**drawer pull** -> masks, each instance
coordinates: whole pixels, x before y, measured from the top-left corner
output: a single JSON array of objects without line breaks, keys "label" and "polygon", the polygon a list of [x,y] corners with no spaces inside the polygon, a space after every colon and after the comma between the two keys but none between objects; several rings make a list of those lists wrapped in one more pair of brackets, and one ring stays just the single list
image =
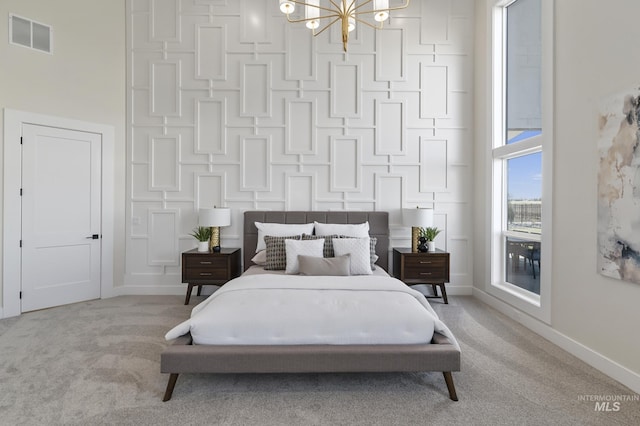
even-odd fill
[{"label": "drawer pull", "polygon": [[200,261],[200,264],[203,265],[210,265],[213,263],[210,261]]},{"label": "drawer pull", "polygon": [[432,275],[432,273],[430,272],[424,272],[420,273],[420,275]]},{"label": "drawer pull", "polygon": [[430,264],[433,262],[429,261],[420,261],[420,264]]},{"label": "drawer pull", "polygon": [[200,276],[210,276],[213,274],[211,273],[200,273]]}]

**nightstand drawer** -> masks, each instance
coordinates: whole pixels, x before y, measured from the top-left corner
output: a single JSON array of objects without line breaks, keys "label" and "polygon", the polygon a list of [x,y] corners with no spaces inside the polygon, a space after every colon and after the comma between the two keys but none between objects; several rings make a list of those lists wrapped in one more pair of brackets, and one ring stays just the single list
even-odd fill
[{"label": "nightstand drawer", "polygon": [[446,268],[448,264],[448,260],[446,256],[430,255],[432,256],[405,256],[404,261],[404,265],[406,269],[442,269]]},{"label": "nightstand drawer", "polygon": [[213,267],[203,268],[186,268],[184,272],[183,282],[187,282],[201,280],[227,280],[229,279],[227,270],[226,266],[218,268]]},{"label": "nightstand drawer", "polygon": [[220,268],[226,270],[227,266],[228,258],[223,256],[201,255],[194,256],[185,256],[185,267],[188,268]]},{"label": "nightstand drawer", "polygon": [[445,265],[440,266],[434,266],[410,268],[411,267],[405,267],[403,277],[405,279],[411,280],[414,279],[436,280],[440,280],[447,281],[448,279],[447,269]]}]

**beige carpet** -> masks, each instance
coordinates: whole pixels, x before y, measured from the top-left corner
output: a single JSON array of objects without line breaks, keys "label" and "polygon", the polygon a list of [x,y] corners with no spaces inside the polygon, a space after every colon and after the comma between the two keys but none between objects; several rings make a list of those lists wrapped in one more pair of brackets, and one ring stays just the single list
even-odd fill
[{"label": "beige carpet", "polygon": [[0,425],[100,424],[163,425],[418,425],[640,425],[640,402],[621,402],[619,411],[597,412],[595,402],[580,400],[586,395],[606,396],[635,395],[631,391],[475,299],[468,297],[450,297],[450,305],[443,305],[437,298],[431,303],[459,339],[462,350],[462,371],[453,374],[460,402],[449,401],[442,373],[397,374],[219,375],[180,375],[172,401],[160,402],[168,377],[158,371],[160,353],[167,344],[162,337],[166,331],[187,317],[192,307],[203,298],[193,297],[191,306],[184,306],[182,296],[128,296],[83,303],[25,314],[18,318],[0,320]]}]

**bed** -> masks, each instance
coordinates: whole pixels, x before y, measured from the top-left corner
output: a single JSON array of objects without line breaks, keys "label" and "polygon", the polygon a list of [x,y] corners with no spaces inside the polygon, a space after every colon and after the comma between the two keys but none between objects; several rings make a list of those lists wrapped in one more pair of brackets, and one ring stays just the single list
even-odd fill
[{"label": "bed", "polygon": [[[436,371],[443,373],[450,400],[458,401],[451,372],[460,370],[460,348],[448,329],[440,321],[432,333],[428,343],[399,343],[392,341],[381,344],[353,343],[341,341],[337,344],[318,344],[304,340],[294,344],[274,344],[257,340],[248,345],[237,342],[230,344],[223,339],[212,344],[196,344],[189,329],[178,326],[172,330],[174,342],[161,353],[161,372],[170,374],[163,401],[171,399],[179,374],[184,373],[326,373],[349,372],[413,372]],[[375,253],[378,257],[375,263],[376,274],[368,280],[379,280],[390,286],[398,284],[382,278],[388,269],[389,249],[388,212],[326,212],[304,211],[247,211],[244,215],[243,257],[245,274],[235,283],[228,283],[194,309],[202,309],[213,296],[220,292],[218,299],[246,294],[241,292],[249,290],[240,288],[247,281],[275,281],[279,276],[269,278],[268,274],[256,276],[252,260],[258,240],[258,231],[254,222],[267,223],[300,224],[316,222],[328,224],[358,224],[369,222],[369,236],[376,238]],[[282,277],[283,285],[271,284],[279,291],[298,276]],[[303,279],[313,278],[316,283],[320,277],[299,277]],[[338,281],[346,277],[335,277],[330,281]],[[420,302],[432,309],[425,300]]]}]

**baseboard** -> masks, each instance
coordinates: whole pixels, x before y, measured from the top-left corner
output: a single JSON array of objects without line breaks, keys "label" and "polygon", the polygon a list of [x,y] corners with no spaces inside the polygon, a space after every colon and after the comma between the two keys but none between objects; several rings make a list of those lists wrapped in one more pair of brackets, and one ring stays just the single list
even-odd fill
[{"label": "baseboard", "polygon": [[481,290],[473,288],[473,296],[502,313],[533,331],[586,363],[627,387],[637,394],[640,394],[640,375],[590,348],[559,332],[551,327],[520,311],[508,304]]}]

